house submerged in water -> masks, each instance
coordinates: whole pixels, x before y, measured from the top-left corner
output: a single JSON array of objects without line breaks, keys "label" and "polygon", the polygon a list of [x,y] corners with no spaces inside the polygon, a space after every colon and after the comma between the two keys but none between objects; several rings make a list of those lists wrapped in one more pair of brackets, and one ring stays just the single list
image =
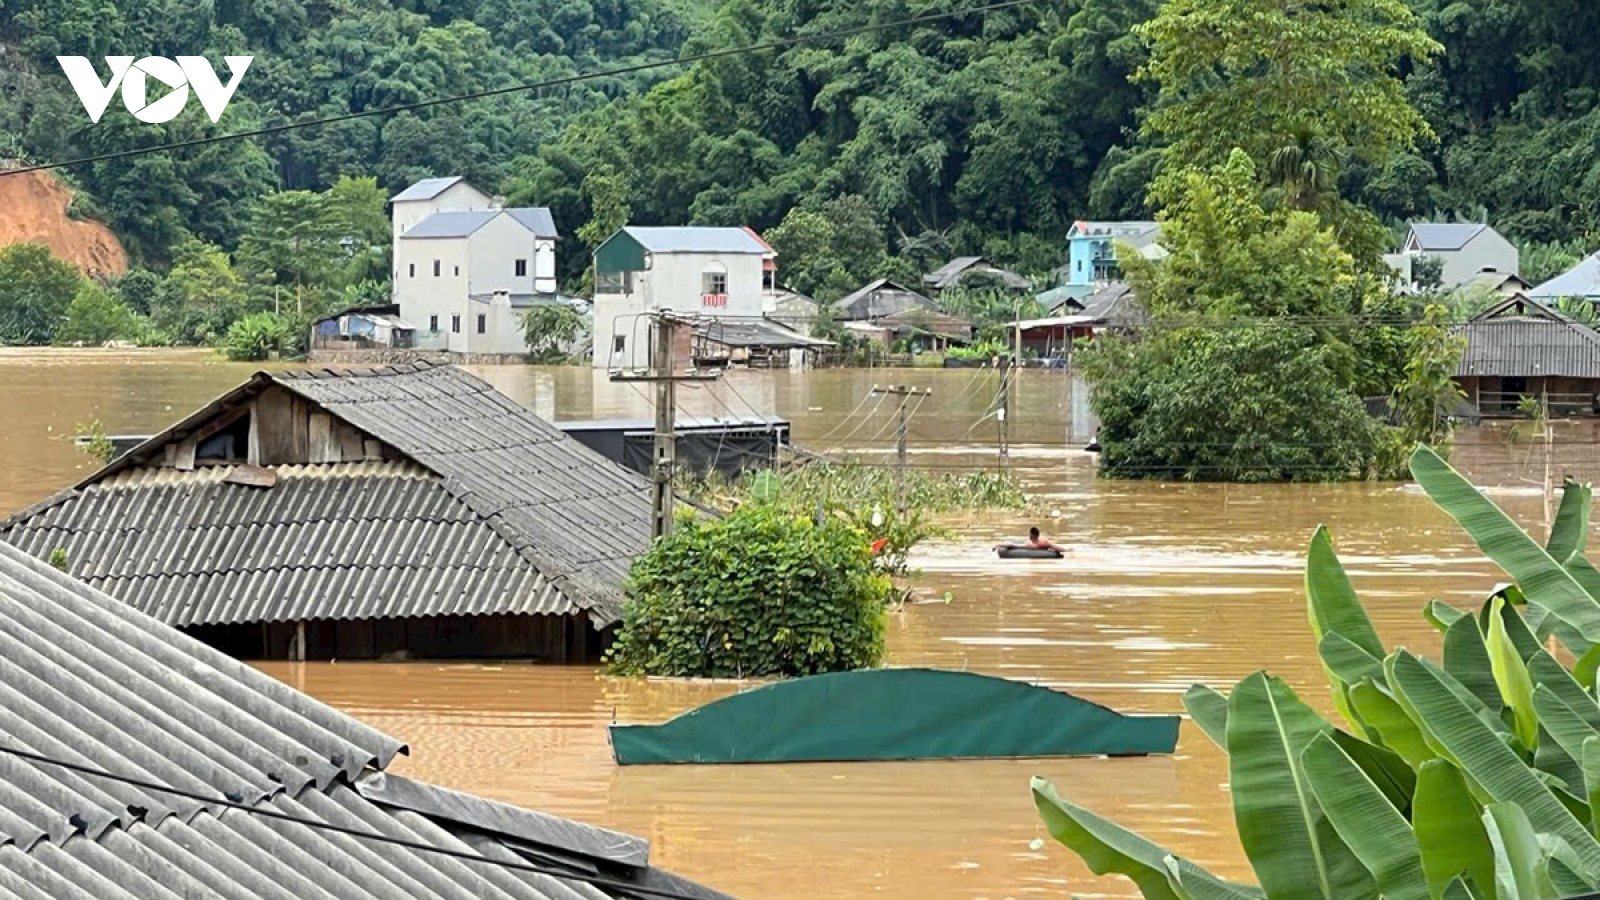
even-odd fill
[{"label": "house submerged in water", "polygon": [[262,372],[71,488],[0,523],[0,538],[43,560],[64,555],[66,570],[92,586],[235,656],[247,658],[532,658],[563,662],[596,658],[608,628],[620,620],[623,580],[633,558],[649,545],[649,505],[646,478],[597,454],[480,380],[454,367],[419,364],[369,369]]}]

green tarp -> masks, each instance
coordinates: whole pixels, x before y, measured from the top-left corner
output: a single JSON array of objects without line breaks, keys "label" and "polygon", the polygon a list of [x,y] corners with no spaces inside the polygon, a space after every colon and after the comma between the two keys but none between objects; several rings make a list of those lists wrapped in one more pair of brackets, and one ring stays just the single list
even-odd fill
[{"label": "green tarp", "polygon": [[659,725],[612,725],[610,733],[616,759],[621,765],[689,763],[711,764],[1123,755],[1170,753],[1175,747],[1179,724],[1178,716],[1127,716],[1062,692],[979,674],[927,669],[881,669],[806,677],[777,683],[724,698]]}]

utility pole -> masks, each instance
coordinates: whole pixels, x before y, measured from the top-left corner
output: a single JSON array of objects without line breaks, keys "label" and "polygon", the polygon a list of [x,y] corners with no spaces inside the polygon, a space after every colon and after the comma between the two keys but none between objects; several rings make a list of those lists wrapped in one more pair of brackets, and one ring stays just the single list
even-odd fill
[{"label": "utility pole", "polygon": [[896,474],[897,508],[902,517],[908,510],[905,477],[907,465],[908,416],[907,405],[910,398],[931,396],[932,390],[901,385],[893,385],[886,387],[873,386],[870,393],[895,395],[899,397],[897,429],[897,465]]},{"label": "utility pole", "polygon": [[996,403],[996,414],[998,426],[997,444],[998,456],[997,466],[1002,470],[1007,466],[1009,457],[1008,436],[1009,401],[1010,397],[1009,382],[1012,366],[1003,356],[999,368],[1000,381]]},{"label": "utility pole", "polygon": [[618,382],[651,382],[655,384],[655,428],[651,476],[652,502],[651,529],[652,540],[672,533],[675,521],[675,434],[676,384],[680,381],[709,381],[717,379],[715,374],[703,374],[691,371],[683,374],[675,373],[675,347],[682,328],[692,325],[692,320],[668,310],[650,314],[653,320],[650,370],[645,374],[612,373],[611,380]]}]

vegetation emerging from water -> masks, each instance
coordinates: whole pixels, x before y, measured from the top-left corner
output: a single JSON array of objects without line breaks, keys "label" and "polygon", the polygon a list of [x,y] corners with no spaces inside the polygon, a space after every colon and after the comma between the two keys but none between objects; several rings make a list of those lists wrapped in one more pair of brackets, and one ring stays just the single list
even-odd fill
[{"label": "vegetation emerging from water", "polygon": [[[731,482],[715,474],[686,482],[684,488],[688,496],[729,509],[752,500],[813,508],[819,503],[832,507],[893,509],[897,502],[897,476],[894,466],[846,462],[815,461],[788,466],[779,471],[764,470],[748,472]],[[907,504],[910,509],[926,513],[989,510],[1016,510],[1028,507],[1028,498],[1013,474],[1005,471],[933,472],[908,468],[905,474]]]},{"label": "vegetation emerging from water", "polygon": [[[1229,755],[1229,779],[1240,839],[1261,887],[1231,884],[1125,829],[1065,800],[1046,779],[1033,779],[1033,798],[1052,836],[1079,854],[1095,873],[1128,875],[1149,900],[1258,900],[1261,896],[1356,900],[1546,900],[1592,893],[1600,878],[1600,707],[1594,690],[1600,659],[1600,574],[1585,556],[1591,488],[1569,482],[1549,537],[1542,547],[1432,451],[1419,447],[1410,463],[1418,483],[1516,583],[1495,590],[1475,613],[1430,601],[1423,613],[1444,635],[1442,662],[1431,661],[1403,648],[1387,652],[1322,528],[1312,537],[1304,582],[1312,625],[1342,723],[1325,720],[1282,681],[1258,671],[1225,695],[1198,684],[1184,698],[1192,720]],[[1569,669],[1553,653],[1562,644],[1578,662]]]},{"label": "vegetation emerging from water", "polygon": [[777,675],[802,675],[874,667],[882,660],[886,611],[891,598],[890,578],[876,565],[867,534],[844,519],[825,516],[820,523],[783,505],[757,504],[742,507],[720,520],[689,519],[636,560],[630,574],[622,627],[610,654],[611,668],[618,674],[738,678]]}]

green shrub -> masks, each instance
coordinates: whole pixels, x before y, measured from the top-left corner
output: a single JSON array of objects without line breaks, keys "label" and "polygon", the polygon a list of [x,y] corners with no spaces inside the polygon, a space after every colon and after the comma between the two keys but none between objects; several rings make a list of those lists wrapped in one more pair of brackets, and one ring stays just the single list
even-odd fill
[{"label": "green shrub", "polygon": [[275,314],[263,312],[246,316],[234,322],[228,330],[223,349],[228,358],[237,361],[257,361],[269,359],[274,353],[281,354],[293,346],[293,333],[287,320]]},{"label": "green shrub", "polygon": [[817,526],[810,518],[775,506],[754,505],[741,508],[722,520],[687,520],[635,562],[630,576],[622,628],[608,658],[618,674],[705,677],[745,677],[812,674],[872,667],[880,663],[884,645],[884,617],[891,590],[890,580],[877,569],[865,533],[845,522],[832,518]]}]

